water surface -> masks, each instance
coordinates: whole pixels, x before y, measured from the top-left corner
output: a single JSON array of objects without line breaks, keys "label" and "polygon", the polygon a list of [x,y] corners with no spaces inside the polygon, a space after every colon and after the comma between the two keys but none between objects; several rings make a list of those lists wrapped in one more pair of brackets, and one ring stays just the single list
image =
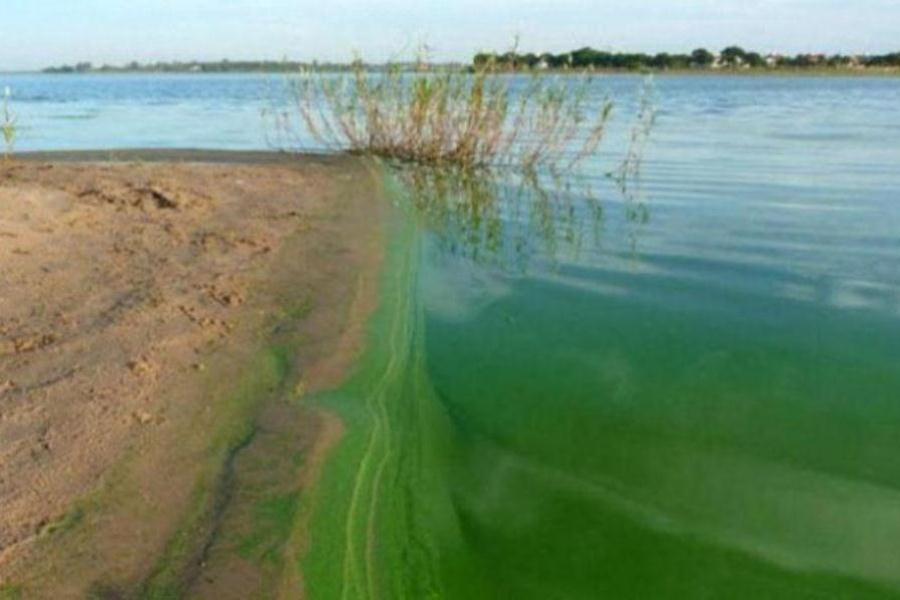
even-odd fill
[{"label": "water surface", "polygon": [[[353,426],[327,492],[346,499],[324,517],[307,566],[323,597],[342,597],[649,598],[900,598],[900,124],[900,79],[675,77],[656,80],[659,115],[640,175],[624,190],[607,176],[624,154],[639,81],[617,76],[598,81],[597,102],[608,92],[618,109],[604,152],[571,189],[554,188],[547,198],[504,180],[491,182],[476,208],[465,203],[467,188],[445,205],[397,182],[394,195],[401,208],[382,313],[373,326],[373,349],[348,387],[327,399]],[[273,102],[272,77],[230,76],[0,76],[0,85],[11,84],[24,125],[22,149],[157,147],[266,148],[268,142],[258,114]],[[368,563],[392,567],[375,576]]]},{"label": "water surface", "polygon": [[449,217],[450,226],[423,234],[419,284],[426,376],[451,432],[441,463],[457,529],[434,554],[445,571],[442,593],[449,597],[546,598],[843,598],[900,597],[900,222],[900,134],[891,114],[900,94],[900,82],[890,80],[664,79],[657,82],[661,114],[639,179],[623,191],[602,175],[617,149],[616,131],[591,182],[595,199],[587,201],[576,188],[549,204],[500,190],[496,208]]}]

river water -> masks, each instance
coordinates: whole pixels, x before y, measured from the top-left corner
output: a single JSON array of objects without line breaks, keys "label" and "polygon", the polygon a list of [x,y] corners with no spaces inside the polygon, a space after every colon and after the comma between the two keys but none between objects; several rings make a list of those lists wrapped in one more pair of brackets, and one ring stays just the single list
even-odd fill
[{"label": "river water", "polygon": [[[644,152],[640,175],[622,183],[606,176],[624,156],[641,80],[612,76],[597,82],[598,98],[607,93],[617,105],[605,150],[574,183],[539,191],[505,180],[451,186],[450,197],[391,178],[398,207],[382,307],[374,322],[372,347],[349,385],[322,401],[343,413],[351,431],[324,488],[335,504],[319,520],[308,562],[312,597],[661,598],[900,598],[900,101],[900,78],[659,77],[654,84],[659,117]],[[271,147],[260,114],[280,101],[279,80],[264,76],[0,76],[0,86],[11,85],[23,128],[20,149],[175,147],[254,149]]]}]

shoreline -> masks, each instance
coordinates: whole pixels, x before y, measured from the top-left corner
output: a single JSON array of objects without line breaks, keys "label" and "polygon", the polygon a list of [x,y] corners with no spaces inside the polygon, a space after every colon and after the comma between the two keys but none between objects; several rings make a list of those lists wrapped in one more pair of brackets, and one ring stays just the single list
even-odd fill
[{"label": "shoreline", "polygon": [[161,148],[131,148],[115,149],[108,149],[29,151],[13,153],[9,164],[13,164],[17,161],[32,162],[76,163],[157,163],[162,162],[231,165],[272,165],[293,166],[304,165],[337,166],[351,159],[348,155],[330,153],[297,153],[273,150],[229,150],[194,148],[173,149]]},{"label": "shoreline", "polygon": [[[736,77],[814,77],[883,78],[900,77],[900,67],[884,68],[872,67],[860,69],[811,68],[735,69],[654,69],[640,70],[618,69],[597,69],[591,70],[551,68],[539,71],[507,69],[501,69],[496,72],[503,75],[522,75],[529,76],[535,73],[545,74],[581,76],[585,73],[597,75],[643,76],[647,75],[697,77],[721,76]],[[218,72],[160,71],[126,71],[104,72],[96,71],[80,73],[48,73],[40,71],[15,71],[13,72],[0,72],[0,76],[41,76],[65,78],[69,77],[90,76],[106,77],[129,76],[163,77],[168,76],[203,77],[253,76],[287,76],[298,75],[300,71],[240,71]],[[322,73],[346,74],[346,70],[327,70]],[[445,70],[447,71],[466,72],[468,67]],[[383,71],[374,70],[370,73],[380,73]],[[442,68],[435,72],[445,72]]]},{"label": "shoreline", "polygon": [[[283,575],[243,556],[230,538],[254,538],[256,502],[245,497],[246,491],[259,488],[272,495],[303,494],[313,487],[326,453],[340,438],[340,423],[303,401],[308,394],[340,384],[364,345],[365,325],[376,304],[384,219],[377,174],[359,160],[344,156],[301,156],[267,152],[132,150],[22,154],[0,170],[0,252],[13,297],[0,300],[0,339],[12,341],[0,357],[0,435],[5,441],[0,505],[0,592],[46,595],[188,591],[202,581],[207,591],[275,589]],[[276,469],[258,470],[257,459],[281,455],[285,446],[293,449]]]},{"label": "shoreline", "polygon": [[[585,75],[610,76],[626,76],[643,77],[647,76],[662,77],[694,77],[777,78],[781,77],[812,78],[889,78],[900,77],[900,68],[879,70],[874,69],[862,70],[846,70],[814,69],[702,69],[634,70],[598,69],[590,70],[564,69],[550,69],[539,72],[543,74],[579,76]],[[500,74],[531,76],[533,71],[501,70]]]}]

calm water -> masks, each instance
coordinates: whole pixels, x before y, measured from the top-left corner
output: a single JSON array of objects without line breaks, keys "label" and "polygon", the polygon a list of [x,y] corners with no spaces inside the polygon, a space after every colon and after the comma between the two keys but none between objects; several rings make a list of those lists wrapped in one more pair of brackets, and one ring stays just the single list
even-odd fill
[{"label": "calm water", "polygon": [[[657,79],[659,120],[646,151],[641,178],[623,191],[604,175],[622,158],[639,80],[615,77],[601,82],[619,108],[604,154],[572,190],[556,190],[552,199],[495,181],[480,209],[424,198],[399,221],[385,306],[374,327],[376,342],[354,382],[330,399],[355,427],[328,486],[354,501],[324,517],[310,560],[311,578],[328,590],[328,565],[342,564],[343,597],[364,597],[379,585],[395,591],[380,597],[611,598],[900,598],[900,119],[900,79],[699,78]],[[167,147],[266,148],[259,112],[278,99],[278,79],[258,76],[88,77],[0,76],[0,87],[11,84],[24,125],[21,149]],[[367,484],[347,485],[347,476],[369,469],[359,456],[374,456]],[[373,578],[365,563],[374,555],[394,573]],[[377,532],[375,550],[342,543]],[[340,530],[334,551],[322,536]],[[368,513],[379,514],[375,530],[364,524]],[[417,199],[400,186],[397,198]]]},{"label": "calm water", "polygon": [[467,552],[474,554],[484,587],[457,591],[495,597],[540,598],[851,598],[900,596],[900,206],[900,130],[893,121],[900,81],[734,80],[660,80],[661,116],[636,195],[628,201],[598,180],[604,213],[598,228],[589,217],[588,241],[575,250],[558,243],[553,262],[534,255],[524,273],[480,268],[428,245],[424,270],[426,351],[429,376],[454,425],[456,441],[450,488]]}]

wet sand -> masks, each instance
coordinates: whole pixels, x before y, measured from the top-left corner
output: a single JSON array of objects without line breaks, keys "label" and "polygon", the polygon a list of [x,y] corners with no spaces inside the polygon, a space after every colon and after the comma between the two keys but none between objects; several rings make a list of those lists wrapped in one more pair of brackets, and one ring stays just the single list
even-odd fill
[{"label": "wet sand", "polygon": [[0,592],[26,597],[122,597],[174,593],[203,597],[270,597],[278,590],[298,590],[302,584],[292,565],[303,540],[280,540],[281,563],[264,565],[243,557],[238,541],[254,536],[250,520],[259,495],[297,495],[314,483],[325,450],[340,437],[341,422],[305,407],[304,396],[340,383],[361,347],[365,324],[376,303],[384,211],[377,172],[356,159],[196,151],[131,151],[28,155],[0,167]]}]

